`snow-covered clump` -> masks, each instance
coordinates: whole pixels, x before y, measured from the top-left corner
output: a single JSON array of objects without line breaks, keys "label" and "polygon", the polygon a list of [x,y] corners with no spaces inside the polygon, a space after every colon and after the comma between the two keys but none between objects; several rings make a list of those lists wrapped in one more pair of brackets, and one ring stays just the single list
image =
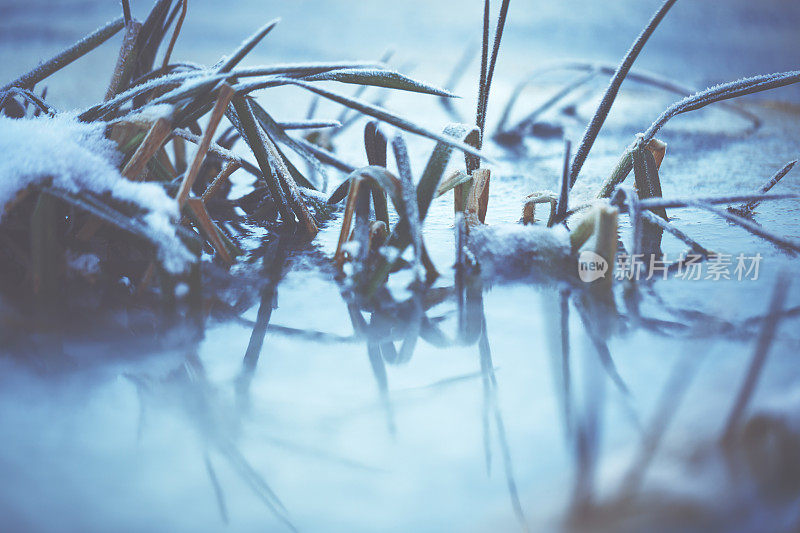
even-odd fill
[{"label": "snow-covered clump", "polygon": [[133,203],[142,208],[146,232],[158,246],[158,257],[170,272],[181,272],[192,257],[176,235],[176,223],[179,214],[176,202],[158,184],[133,182],[121,177],[118,168],[121,158],[115,143],[104,136],[104,124],[83,123],[68,115],[28,119],[14,119],[0,117],[0,187],[0,221],[4,217],[7,204],[29,186],[50,182],[52,186],[76,194],[86,190],[99,194],[108,193],[117,200]]},{"label": "snow-covered clump", "polygon": [[535,225],[505,224],[479,225],[471,228],[468,240],[468,247],[480,265],[482,274],[490,280],[508,280],[530,278],[543,280],[563,276],[569,269],[570,244],[568,231],[562,227],[549,228]]}]

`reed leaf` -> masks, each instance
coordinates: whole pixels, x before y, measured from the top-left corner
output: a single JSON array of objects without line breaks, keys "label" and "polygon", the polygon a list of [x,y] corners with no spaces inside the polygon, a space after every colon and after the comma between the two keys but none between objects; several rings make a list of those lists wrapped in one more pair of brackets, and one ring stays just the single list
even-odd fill
[{"label": "reed leaf", "polygon": [[0,93],[14,86],[26,88],[30,88],[99,46],[112,37],[124,27],[124,18],[118,18],[91,34],[83,38],[51,59],[44,62],[32,70],[0,88]]},{"label": "reed leaf", "polygon": [[363,101],[345,96],[334,92],[325,90],[308,83],[299,80],[284,79],[275,81],[296,85],[316,94],[345,106],[414,134],[444,143],[486,161],[492,160],[479,150],[463,142],[429,130],[402,118],[386,110]]},{"label": "reed leaf", "polygon": [[718,85],[699,92],[680,101],[667,108],[661,115],[645,132],[643,138],[645,142],[653,138],[662,127],[672,118],[680,114],[699,109],[711,104],[725,100],[786,86],[800,82],[800,71],[789,71],[756,76]]},{"label": "reed leaf", "polygon": [[611,81],[596,112],[586,130],[573,160],[570,172],[570,187],[574,186],[580,171],[608,115],[624,80],[642,49],[661,21],[677,0],[666,0],[634,42],[621,63]]},{"label": "reed leaf", "polygon": [[308,82],[321,81],[329,81],[387,88],[453,98],[458,97],[447,90],[438,88],[410,78],[398,72],[388,70],[368,69],[347,69],[345,70],[332,70],[327,72],[304,77],[303,80]]},{"label": "reed leaf", "polygon": [[278,17],[267,23],[244,41],[222,64],[217,70],[217,73],[223,73],[230,72],[237,64],[241,62],[248,53],[281,21]]},{"label": "reed leaf", "polygon": [[[303,145],[298,142],[283,131],[279,125],[263,107],[251,99],[250,106],[257,120],[268,136],[274,140],[283,144],[294,151],[312,165],[315,171],[319,173],[327,181],[327,173],[317,157]],[[317,189],[306,178],[301,176],[302,185],[313,189]],[[293,165],[296,174],[300,174]]]}]

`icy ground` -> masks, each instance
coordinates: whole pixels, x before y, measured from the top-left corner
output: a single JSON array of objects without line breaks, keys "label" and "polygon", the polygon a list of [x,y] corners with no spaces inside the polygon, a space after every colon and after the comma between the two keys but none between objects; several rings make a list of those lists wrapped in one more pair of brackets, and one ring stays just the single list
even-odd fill
[{"label": "icy ground", "polygon": [[[364,343],[308,341],[270,331],[246,399],[239,397],[239,372],[252,328],[239,322],[214,326],[198,348],[208,381],[189,381],[177,373],[187,354],[182,350],[141,354],[135,348],[73,340],[64,349],[77,357],[72,371],[42,378],[16,362],[0,358],[0,519],[13,530],[78,531],[217,531],[224,527],[208,464],[223,492],[230,531],[280,530],[283,526],[258,497],[242,457],[269,484],[301,531],[505,531],[517,527],[507,491],[506,467],[513,473],[523,510],[533,530],[553,529],[572,492],[573,460],[565,441],[558,377],[558,293],[547,286],[497,285],[484,294],[484,309],[498,383],[498,395],[511,463],[505,463],[495,417],[490,421],[491,467],[488,477],[484,444],[485,403],[476,346],[439,349],[421,341],[408,365],[388,367],[391,415],[379,398]],[[460,0],[237,2],[194,0],[174,57],[210,64],[263,22],[280,15],[284,21],[254,53],[248,64],[300,60],[375,59],[391,46],[397,50],[393,64],[430,83],[442,85],[465,48],[478,41],[482,2]],[[632,327],[609,338],[609,348],[628,395],[607,380],[602,387],[599,493],[612,491],[628,465],[671,371],[686,353],[702,358],[654,469],[669,489],[690,494],[692,471],[685,461],[688,451],[718,435],[753,348],[752,330],[741,328],[699,338],[678,338]],[[679,1],[646,47],[636,66],[699,88],[753,74],[797,69],[800,64],[800,3],[786,0]],[[753,191],[800,151],[800,110],[800,92],[796,87],[763,95],[747,104],[765,125],[751,135],[746,121],[717,108],[675,120],[658,136],[669,145],[662,172],[664,195]],[[490,129],[515,84],[538,66],[568,58],[616,64],[659,1],[512,0],[489,109]],[[725,253],[763,254],[761,279],[656,283],[642,314],[676,320],[668,309],[705,313],[738,324],[765,312],[771,285],[781,267],[797,273],[797,263],[774,247],[701,211],[674,211],[675,223],[703,243]],[[8,80],[119,13],[116,1],[0,1],[0,79]],[[353,331],[335,282],[312,259],[298,257],[280,287],[271,323],[349,337]],[[501,161],[493,177],[488,223],[516,222],[524,194],[557,188],[563,145],[558,139],[530,141],[524,154],[512,155],[491,144],[487,149]],[[576,201],[589,197],[633,138],[678,97],[627,82],[575,189]],[[109,45],[52,77],[52,103],[64,110],[100,101],[118,51]],[[779,331],[756,396],[755,410],[797,395],[799,334],[796,319],[787,319]],[[452,283],[452,205],[447,197],[435,202],[425,228],[434,261],[445,275],[441,285]],[[585,391],[603,371],[574,306],[570,318],[574,388]],[[448,121],[434,98],[394,94],[386,105],[438,130]],[[800,238],[800,211],[794,202],[761,205],[756,220],[780,234]],[[547,115],[577,142],[605,80],[579,101],[576,116]],[[281,120],[302,119],[309,100],[283,89],[265,95]],[[456,106],[468,120],[472,115],[477,60],[455,90],[464,97]],[[520,113],[531,110],[571,77],[547,79],[520,103]],[[357,163],[365,160],[358,127],[338,146],[342,156]],[[335,222],[322,231],[314,247],[330,256],[339,230]],[[432,143],[411,139],[413,171],[420,172]],[[780,184],[780,192],[800,192],[797,169]],[[453,332],[452,307],[441,305],[442,329]],[[794,282],[786,306],[800,305],[800,283]],[[683,244],[665,238],[666,253],[681,253]],[[718,489],[725,481],[713,475],[701,481]],[[325,107],[324,117],[337,117],[338,109]]]}]

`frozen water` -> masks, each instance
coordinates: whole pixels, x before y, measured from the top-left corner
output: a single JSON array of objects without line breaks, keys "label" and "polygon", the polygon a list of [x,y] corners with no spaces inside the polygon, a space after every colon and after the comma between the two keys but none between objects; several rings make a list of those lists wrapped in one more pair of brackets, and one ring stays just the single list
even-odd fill
[{"label": "frozen water", "polygon": [[[0,477],[0,524],[15,530],[128,530],[217,531],[224,527],[205,457],[223,491],[231,531],[278,530],[283,526],[250,489],[254,478],[230,459],[239,452],[278,495],[302,531],[507,531],[516,527],[507,492],[506,467],[514,476],[522,506],[535,530],[555,530],[572,494],[576,462],[566,436],[587,413],[599,412],[597,495],[612,494],[640,443],[671,369],[686,353],[702,358],[645,485],[727,510],[743,529],[773,529],[766,503],[752,495],[731,505],[719,495],[728,487],[719,456],[707,457],[699,471],[687,453],[714,442],[746,367],[761,314],[777,271],[798,267],[779,250],[705,213],[673,210],[674,222],[706,246],[728,253],[762,253],[764,260],[759,281],[673,281],[653,284],[639,300],[619,291],[616,308],[600,310],[609,325],[606,343],[627,394],[614,386],[581,317],[588,303],[576,297],[567,304],[571,356],[562,372],[560,290],[527,283],[496,283],[481,296],[511,464],[504,463],[496,419],[484,426],[487,406],[478,346],[419,341],[407,365],[386,365],[387,395],[382,397],[373,370],[375,347],[353,336],[353,323],[328,268],[340,227],[329,223],[310,247],[293,254],[278,292],[257,370],[248,376],[241,369],[258,309],[247,310],[244,321],[213,325],[199,343],[182,343],[176,351],[67,338],[64,348],[73,371],[42,375],[30,371],[31,361],[0,360]],[[483,2],[409,0],[405,2],[240,1],[220,9],[218,2],[194,0],[173,57],[212,66],[263,21],[281,14],[283,21],[242,65],[379,57],[389,45],[398,50],[393,68],[411,61],[415,78],[441,86],[466,46],[478,38]],[[700,88],[750,75],[797,69],[799,2],[731,0],[724,2],[678,2],[634,66]],[[800,119],[796,106],[775,101],[799,101],[797,86],[746,100],[765,125],[751,136],[746,122],[714,107],[673,120],[658,134],[669,146],[661,172],[665,196],[755,191],[777,168],[797,157]],[[513,1],[489,104],[489,128],[515,84],[540,65],[568,58],[616,63],[660,1]],[[531,268],[517,248],[564,249],[566,236],[515,226],[524,194],[558,188],[564,145],[558,140],[530,140],[521,155],[486,144],[500,163],[493,167],[487,229],[473,234],[475,249],[491,251],[498,272]],[[71,0],[29,3],[0,1],[0,77],[8,80],[77,38],[97,22],[118,15],[118,3]],[[675,99],[626,81],[573,192],[572,206],[590,199],[628,144]],[[795,359],[800,341],[795,317],[788,317],[779,331],[754,400],[754,412],[779,412],[800,377]],[[96,91],[83,80],[110,72],[117,52],[109,45],[48,80],[54,104],[65,110],[101,101],[104,84]],[[450,194],[434,201],[424,225],[426,249],[443,275],[435,288],[452,289],[453,209]],[[448,120],[433,97],[392,93],[387,106],[437,132]],[[311,97],[282,87],[258,95],[277,120],[303,119]],[[800,211],[794,202],[761,204],[756,220],[781,234],[800,237]],[[577,142],[605,79],[575,99],[575,115],[547,114]],[[455,306],[448,299],[426,311],[430,321],[450,340],[459,330]],[[454,91],[464,98],[453,103],[468,121],[474,115],[476,60]],[[357,166],[364,164],[362,128],[337,141],[337,156]],[[563,78],[544,81],[523,95],[517,110],[525,114],[558,90]],[[420,173],[434,143],[407,135],[412,169]],[[787,175],[775,191],[800,191],[796,174]],[[674,257],[684,245],[666,236],[663,249]],[[335,119],[341,109],[321,104],[318,117]],[[320,341],[297,335],[297,330],[325,333]],[[788,296],[789,306],[800,302],[796,283]],[[485,439],[490,443],[490,471],[487,475]],[[601,381],[603,402],[591,395]],[[567,381],[575,397],[564,400]]]}]

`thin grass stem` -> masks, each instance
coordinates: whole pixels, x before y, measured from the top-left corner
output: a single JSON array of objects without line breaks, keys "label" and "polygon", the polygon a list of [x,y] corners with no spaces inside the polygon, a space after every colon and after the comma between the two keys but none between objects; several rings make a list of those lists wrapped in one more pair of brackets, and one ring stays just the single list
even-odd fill
[{"label": "thin grass stem", "polygon": [[609,113],[624,80],[642,49],[661,21],[677,0],[666,0],[637,38],[619,66],[609,85],[597,110],[586,130],[571,166],[570,175],[570,187],[574,186],[581,169]]},{"label": "thin grass stem", "polygon": [[14,86],[30,88],[46,78],[99,46],[112,37],[125,26],[125,18],[118,18],[77,42],[54,57],[8,84],[0,88],[0,93]]}]

